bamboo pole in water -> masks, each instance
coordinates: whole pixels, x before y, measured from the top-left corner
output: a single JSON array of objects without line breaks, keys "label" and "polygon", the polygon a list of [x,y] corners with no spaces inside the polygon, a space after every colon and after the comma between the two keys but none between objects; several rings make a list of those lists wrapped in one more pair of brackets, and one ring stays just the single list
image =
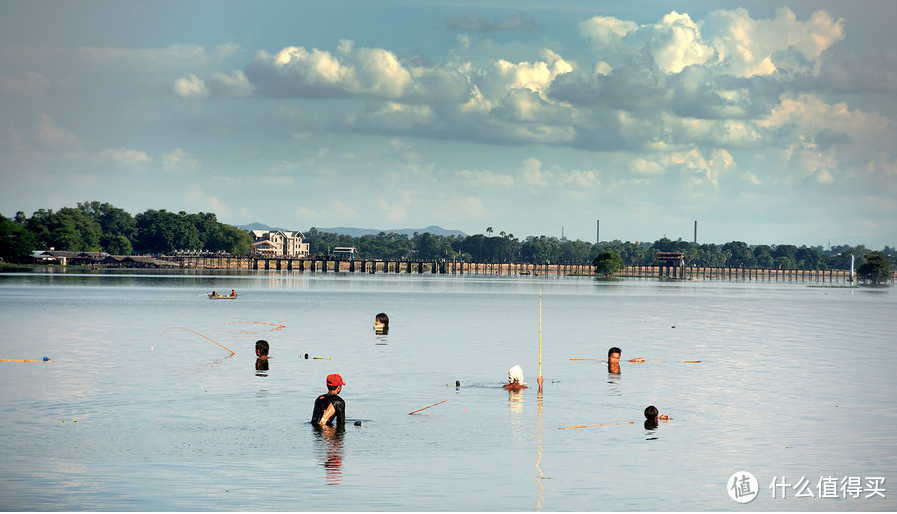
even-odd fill
[{"label": "bamboo pole in water", "polygon": [[161,334],[164,335],[169,329],[179,329],[188,331],[206,339],[214,343],[228,351],[233,355],[236,353],[214,340],[204,335],[187,328],[181,327],[169,327]]}]

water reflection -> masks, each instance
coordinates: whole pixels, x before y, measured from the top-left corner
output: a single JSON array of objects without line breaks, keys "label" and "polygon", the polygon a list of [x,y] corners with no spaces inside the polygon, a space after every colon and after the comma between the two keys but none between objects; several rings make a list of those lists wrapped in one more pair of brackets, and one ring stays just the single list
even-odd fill
[{"label": "water reflection", "polygon": [[510,410],[513,414],[518,414],[522,412],[523,404],[523,399],[522,390],[508,389],[508,399]]},{"label": "water reflection", "polygon": [[644,428],[646,431],[646,440],[657,440],[658,437],[655,431],[659,427],[657,420],[644,420]]},{"label": "water reflection", "polygon": [[268,376],[269,364],[269,360],[267,359],[257,358],[255,364],[256,376]]},{"label": "water reflection", "polygon": [[324,426],[312,424],[313,429],[316,433],[316,437],[319,449],[323,451],[323,460],[322,464],[325,470],[328,485],[340,485],[342,476],[343,456],[343,437],[345,433],[345,427]]},{"label": "water reflection", "polygon": [[538,406],[535,435],[537,442],[537,457],[535,465],[537,472],[538,493],[537,494],[535,510],[539,512],[544,498],[544,487],[542,482],[543,474],[540,465],[542,458],[543,445],[544,427],[543,404],[543,397],[541,391],[537,395],[537,404]]}]

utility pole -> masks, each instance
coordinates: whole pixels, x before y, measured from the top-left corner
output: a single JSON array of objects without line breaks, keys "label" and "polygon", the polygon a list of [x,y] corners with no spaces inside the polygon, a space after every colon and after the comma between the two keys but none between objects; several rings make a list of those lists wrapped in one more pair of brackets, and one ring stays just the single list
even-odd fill
[{"label": "utility pole", "polygon": [[697,244],[697,220],[695,220],[694,223],[694,243]]},{"label": "utility pole", "polygon": [[600,244],[600,219],[596,221],[596,244]]}]

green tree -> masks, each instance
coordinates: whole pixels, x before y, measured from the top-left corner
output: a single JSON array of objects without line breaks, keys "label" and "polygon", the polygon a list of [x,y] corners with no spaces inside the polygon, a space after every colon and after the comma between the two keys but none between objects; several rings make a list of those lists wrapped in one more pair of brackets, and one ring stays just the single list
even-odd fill
[{"label": "green tree", "polygon": [[37,248],[54,248],[58,250],[73,251],[99,251],[102,230],[99,224],[81,211],[74,208],[64,207],[55,212],[48,210],[41,209],[35,212],[27,221],[25,227],[35,236]]},{"label": "green tree", "polygon": [[123,235],[117,234],[113,235],[105,234],[100,238],[100,244],[104,251],[110,254],[117,255],[131,255],[133,248],[129,239]]},{"label": "green tree", "polygon": [[592,263],[596,269],[596,273],[605,276],[605,278],[609,278],[623,268],[623,260],[619,255],[612,251],[604,251],[595,258]]},{"label": "green tree", "polygon": [[859,279],[865,282],[870,282],[873,284],[881,284],[890,281],[892,274],[890,266],[884,253],[876,251],[865,254],[865,261],[857,270],[857,274]]},{"label": "green tree", "polygon": [[5,261],[20,263],[26,262],[36,248],[36,241],[32,233],[30,232],[21,224],[8,219],[0,215],[0,258]]}]

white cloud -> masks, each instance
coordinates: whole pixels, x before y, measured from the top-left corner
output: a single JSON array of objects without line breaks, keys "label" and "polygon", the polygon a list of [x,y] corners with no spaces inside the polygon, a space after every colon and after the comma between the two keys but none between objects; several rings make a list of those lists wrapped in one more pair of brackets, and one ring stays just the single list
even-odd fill
[{"label": "white cloud", "polygon": [[386,98],[400,98],[411,83],[411,75],[399,62],[395,55],[389,51],[377,48],[363,48],[358,51],[357,58],[357,73],[359,81],[358,90],[353,92],[360,92]]},{"label": "white cloud", "polygon": [[199,164],[197,159],[191,154],[180,148],[177,148],[171,152],[164,154],[162,158],[162,170],[169,173],[183,173],[196,171]]},{"label": "white cloud", "polygon": [[48,113],[40,113],[36,131],[36,135],[39,140],[48,145],[59,146],[70,146],[78,141],[78,137],[74,134],[63,128],[57,126],[51,119]]},{"label": "white cloud", "polygon": [[520,175],[527,184],[538,187],[545,187],[549,185],[548,180],[553,176],[552,172],[542,169],[542,162],[535,158],[531,157],[525,160],[520,171]]},{"label": "white cloud", "polygon": [[393,222],[399,222],[404,221],[407,217],[405,206],[399,203],[391,203],[382,197],[378,197],[377,201],[379,207],[384,213],[388,221]]},{"label": "white cloud", "polygon": [[102,151],[99,155],[101,159],[112,161],[114,163],[119,166],[126,167],[134,167],[151,161],[145,152],[131,149],[118,149],[114,150],[110,149]]},{"label": "white cloud", "polygon": [[660,163],[656,161],[646,159],[642,157],[638,157],[627,163],[627,167],[633,174],[641,176],[656,176],[664,174],[665,170],[664,166]]},{"label": "white cloud", "polygon": [[455,173],[459,176],[467,180],[470,185],[476,187],[494,187],[506,188],[514,186],[514,179],[511,175],[498,174],[488,170],[462,170]]},{"label": "white cloud", "polygon": [[246,69],[246,75],[260,94],[278,97],[324,97],[343,96],[351,94],[395,99],[400,98],[411,84],[411,75],[392,52],[381,48],[361,48],[355,52],[353,41],[341,40],[339,45],[340,57],[325,50],[314,49],[310,51],[303,47],[292,46],[283,48],[276,54],[272,55],[263,50],[258,52]]},{"label": "white cloud", "polygon": [[233,70],[230,75],[215,72],[210,80],[211,87],[214,91],[222,96],[233,97],[244,97],[249,96],[253,93],[254,87],[242,70]]},{"label": "white cloud", "polygon": [[193,99],[199,99],[206,98],[209,94],[208,88],[203,80],[191,73],[189,76],[175,80],[173,88],[175,93],[182,98]]},{"label": "white cloud", "polygon": [[858,110],[850,110],[846,103],[829,104],[817,95],[803,93],[797,96],[789,95],[782,96],[779,103],[763,118],[757,121],[758,126],[766,128],[775,128],[793,124],[801,134],[814,133],[824,130],[846,133],[853,138],[871,138],[878,139],[883,136],[887,137],[894,129],[894,123],[878,113],[868,113]]},{"label": "white cloud", "polygon": [[231,211],[227,203],[222,201],[218,197],[207,194],[207,188],[197,183],[193,183],[189,188],[184,195],[185,200],[189,203],[191,210],[195,210],[201,212],[214,213],[218,216],[223,217],[229,216]]},{"label": "white cloud", "polygon": [[543,95],[550,85],[558,76],[572,72],[574,68],[572,64],[549,50],[545,50],[546,61],[512,63],[500,58],[494,65],[492,70],[483,70],[485,91],[492,97],[500,97],[510,91],[517,89],[525,89]]},{"label": "white cloud", "polygon": [[610,46],[638,28],[637,24],[631,21],[622,20],[612,17],[595,16],[578,24],[579,33],[599,46]]},{"label": "white cloud", "polygon": [[374,110],[364,114],[354,120],[350,120],[350,123],[368,127],[389,128],[395,130],[408,131],[431,123],[435,117],[433,110],[428,105],[412,105],[395,102],[384,102]]},{"label": "white cloud", "polygon": [[665,16],[655,27],[655,32],[649,47],[656,63],[662,70],[672,73],[678,73],[687,66],[704,64],[714,56],[714,49],[703,43],[698,25],[692,20],[688,14],[680,14],[674,11]]},{"label": "white cloud", "polygon": [[845,37],[843,19],[834,20],[826,11],[817,11],[805,22],[798,21],[790,9],[784,7],[777,10],[776,17],[772,19],[752,19],[746,9],[719,10],[709,13],[703,28],[705,35],[717,52],[721,68],[727,72],[739,77],[751,77],[755,75],[769,75],[781,70],[799,71],[801,65],[781,54],[791,49],[813,64],[817,71],[824,51]]},{"label": "white cloud", "polygon": [[598,172],[591,170],[572,170],[568,172],[560,173],[558,183],[561,187],[572,185],[576,190],[593,189],[600,185],[599,175]]},{"label": "white cloud", "polygon": [[[671,154],[666,158],[668,163],[673,165],[677,165],[692,173],[700,175],[700,182],[705,181],[710,184],[715,188],[719,188],[719,181],[720,177],[735,166],[735,161],[733,156],[729,152],[724,149],[713,149],[709,159],[705,158],[702,152],[696,148],[685,152],[676,152]],[[692,179],[698,180],[697,176]]]}]

